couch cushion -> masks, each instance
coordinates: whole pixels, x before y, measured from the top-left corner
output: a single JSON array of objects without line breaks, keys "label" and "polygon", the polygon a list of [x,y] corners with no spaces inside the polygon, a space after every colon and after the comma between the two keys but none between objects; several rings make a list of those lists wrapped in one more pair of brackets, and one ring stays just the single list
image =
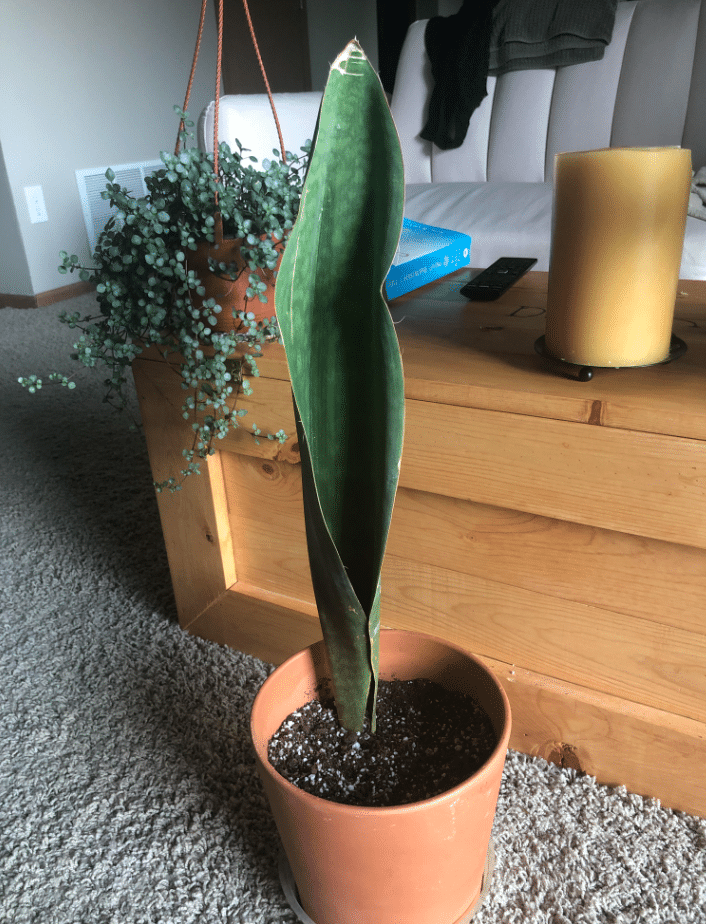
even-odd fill
[{"label": "couch cushion", "polygon": [[685,239],[680,272],[680,279],[706,279],[706,221],[688,216],[687,221]]},{"label": "couch cushion", "polygon": [[703,116],[703,102],[706,97],[706,5],[697,0],[621,0],[617,8],[613,36],[602,60],[548,71],[523,71],[487,79],[488,95],[472,116],[464,145],[451,152],[443,152],[418,137],[425,120],[433,82],[424,44],[425,20],[410,26],[401,54],[392,100],[392,110],[400,136],[407,175],[410,182],[551,180],[555,153],[613,146],[682,145],[693,149],[696,169],[706,164],[706,120]]},{"label": "couch cushion", "polygon": [[[424,183],[407,185],[405,215],[410,219],[468,234],[472,238],[470,266],[477,268],[486,267],[502,256],[525,256],[538,258],[534,270],[548,270],[551,242],[552,183],[479,182],[475,183]],[[706,221],[688,217],[680,275],[684,279],[706,279]]]},{"label": "couch cushion", "polygon": [[615,105],[620,85],[626,44],[637,2],[621,2],[618,7],[612,39],[602,60],[561,68],[557,71],[547,132],[545,180],[552,180],[555,156],[559,152],[578,151],[611,146]]},{"label": "couch cushion", "polygon": [[[247,152],[260,161],[271,158],[274,150],[279,151],[279,139],[267,94],[222,95],[219,106],[219,142],[226,141],[233,150],[236,138],[247,147]],[[285,144],[287,150],[298,156],[302,145],[308,140],[313,140],[322,92],[302,92],[273,94]],[[197,128],[197,142],[202,150],[213,150],[213,137],[215,113],[215,104],[213,100],[201,113]]]},{"label": "couch cushion", "polygon": [[550,183],[497,182],[488,183],[424,183],[407,185],[406,193],[405,216],[411,219],[469,234],[472,238],[471,263],[472,267],[485,267],[501,256],[524,256],[537,258],[536,270],[548,270],[551,230],[552,187]]},{"label": "couch cushion", "polygon": [[627,40],[614,112],[611,146],[681,146],[683,141],[700,10],[699,0],[644,0],[636,5]]}]

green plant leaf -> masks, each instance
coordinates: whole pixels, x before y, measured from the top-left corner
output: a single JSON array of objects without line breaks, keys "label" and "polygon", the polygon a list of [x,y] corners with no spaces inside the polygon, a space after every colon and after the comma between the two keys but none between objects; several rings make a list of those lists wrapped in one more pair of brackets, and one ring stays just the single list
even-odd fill
[{"label": "green plant leaf", "polygon": [[380,575],[398,479],[404,427],[404,384],[398,341],[381,289],[397,246],[402,223],[404,188],[402,158],[398,137],[380,82],[357,42],[351,42],[333,64],[322,102],[313,153],[305,183],[299,215],[285,251],[276,286],[276,308],[290,372],[298,421],[309,559],[320,618],[333,673],[334,692],[340,723],[349,730],[360,730],[369,711],[373,726],[377,681]]}]

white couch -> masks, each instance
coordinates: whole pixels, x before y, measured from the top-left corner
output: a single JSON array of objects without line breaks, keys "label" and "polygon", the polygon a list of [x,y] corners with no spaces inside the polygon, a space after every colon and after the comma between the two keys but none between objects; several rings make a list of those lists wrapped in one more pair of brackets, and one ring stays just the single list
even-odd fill
[{"label": "white couch", "polygon": [[[691,149],[694,171],[706,165],[706,1],[696,0],[624,0],[618,4],[613,36],[602,60],[555,69],[517,71],[487,79],[488,95],[473,115],[465,141],[459,149],[443,151],[418,137],[425,121],[432,81],[430,65],[424,47],[425,20],[416,22],[409,29],[399,62],[391,106],[401,141],[407,182],[405,215],[412,219],[457,230],[472,235],[472,266],[484,267],[502,255],[538,257],[537,270],[549,269],[553,162],[557,152],[620,146],[683,146]],[[236,137],[261,159],[279,145],[267,97],[263,95],[221,97],[218,137],[232,145]],[[313,134],[321,93],[275,94],[275,101],[287,149],[295,152]],[[680,275],[687,279],[706,279],[706,221],[689,216]],[[213,102],[199,118],[198,142],[207,149],[213,145]]]}]

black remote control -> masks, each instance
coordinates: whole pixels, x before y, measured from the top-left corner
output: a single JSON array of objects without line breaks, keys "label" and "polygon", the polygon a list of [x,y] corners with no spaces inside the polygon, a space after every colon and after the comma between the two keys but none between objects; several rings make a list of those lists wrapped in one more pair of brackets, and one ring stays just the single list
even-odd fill
[{"label": "black remote control", "polygon": [[475,301],[491,301],[497,299],[506,291],[537,262],[537,258],[520,258],[502,257],[477,275],[460,289],[461,295]]}]

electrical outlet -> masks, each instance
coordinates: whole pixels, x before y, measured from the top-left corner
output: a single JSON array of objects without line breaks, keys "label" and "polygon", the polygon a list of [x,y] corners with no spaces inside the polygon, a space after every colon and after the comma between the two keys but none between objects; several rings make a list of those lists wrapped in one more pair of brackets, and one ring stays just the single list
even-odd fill
[{"label": "electrical outlet", "polygon": [[43,195],[42,187],[38,185],[24,188],[31,223],[38,223],[48,221],[48,216]]}]

